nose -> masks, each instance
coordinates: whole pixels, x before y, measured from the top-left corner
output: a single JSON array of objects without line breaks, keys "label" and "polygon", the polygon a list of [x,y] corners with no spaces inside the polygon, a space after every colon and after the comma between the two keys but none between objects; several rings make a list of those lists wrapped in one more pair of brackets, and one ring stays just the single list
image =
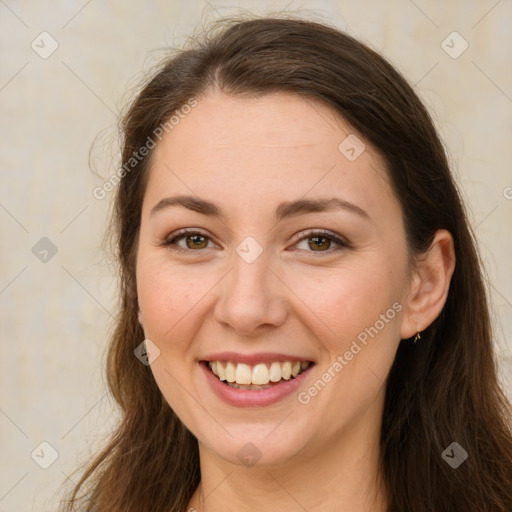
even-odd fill
[{"label": "nose", "polygon": [[288,309],[286,301],[286,288],[277,272],[269,267],[269,262],[264,252],[254,261],[249,263],[235,253],[231,269],[220,284],[219,297],[215,306],[214,317],[218,322],[237,333],[245,336],[260,335],[263,330],[281,326],[286,320],[288,313]]}]

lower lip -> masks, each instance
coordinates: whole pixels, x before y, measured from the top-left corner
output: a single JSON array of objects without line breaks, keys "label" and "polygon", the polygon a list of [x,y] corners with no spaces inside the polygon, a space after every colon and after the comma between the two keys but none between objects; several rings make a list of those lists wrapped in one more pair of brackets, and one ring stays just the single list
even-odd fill
[{"label": "lower lip", "polygon": [[218,397],[225,402],[230,405],[238,407],[257,407],[271,405],[291,394],[299,387],[306,377],[309,370],[313,365],[311,365],[299,375],[295,378],[283,381],[269,388],[258,390],[253,390],[232,388],[219,379],[213,374],[205,363],[201,362],[199,364],[205,374],[207,380]]}]

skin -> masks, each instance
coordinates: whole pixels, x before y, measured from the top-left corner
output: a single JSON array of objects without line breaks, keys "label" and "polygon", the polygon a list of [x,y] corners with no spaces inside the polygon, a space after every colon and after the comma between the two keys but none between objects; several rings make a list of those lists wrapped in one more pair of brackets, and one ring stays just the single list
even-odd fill
[{"label": "skin", "polygon": [[[391,188],[383,160],[365,140],[366,150],[352,162],[338,150],[339,143],[355,130],[326,105],[281,92],[253,98],[232,97],[215,90],[199,98],[198,104],[155,148],[142,210],[136,272],[141,323],[147,338],[157,345],[161,353],[150,366],[159,388],[179,418],[198,439],[202,481],[188,505],[191,510],[215,512],[227,509],[242,511],[385,511],[386,491],[379,477],[379,437],[386,380],[400,340],[426,328],[438,316],[445,302],[455,262],[452,236],[439,230],[427,255],[411,267],[401,211]],[[272,406],[240,408],[225,404],[214,394],[197,362],[215,351],[290,353],[316,362],[299,391],[307,391],[366,328],[373,325],[395,303],[402,305],[400,310],[307,405],[298,401],[296,392]],[[306,198],[340,196],[366,211],[370,220],[344,209],[302,214],[275,223],[274,210],[280,202]],[[151,215],[150,211],[162,198],[180,194],[194,195],[218,204],[226,216],[221,220],[175,205]],[[200,228],[208,238],[199,240],[200,249],[184,237],[175,242],[188,253],[181,253],[161,244],[180,228]],[[316,229],[328,229],[351,242],[348,249],[322,239],[316,252],[311,236]],[[249,264],[235,250],[247,236],[252,236],[264,251]],[[249,468],[236,455],[248,441],[255,444],[262,458]],[[301,240],[292,237],[302,231]]]}]

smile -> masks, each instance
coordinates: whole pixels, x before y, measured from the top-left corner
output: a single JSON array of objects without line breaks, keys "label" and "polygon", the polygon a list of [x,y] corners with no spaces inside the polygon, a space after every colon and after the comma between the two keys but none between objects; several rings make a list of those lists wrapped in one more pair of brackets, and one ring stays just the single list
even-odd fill
[{"label": "smile", "polygon": [[294,379],[310,366],[310,362],[306,361],[274,361],[271,363],[260,363],[253,365],[228,361],[208,361],[208,366],[210,370],[218,379],[226,384],[230,387],[238,389],[261,390],[270,388],[283,381]]}]

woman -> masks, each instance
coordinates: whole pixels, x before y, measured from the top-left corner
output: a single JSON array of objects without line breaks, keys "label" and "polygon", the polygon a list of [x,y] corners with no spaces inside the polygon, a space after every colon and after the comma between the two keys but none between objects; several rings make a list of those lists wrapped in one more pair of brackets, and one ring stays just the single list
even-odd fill
[{"label": "woman", "polygon": [[122,420],[107,446],[88,467],[62,510],[182,512],[187,511],[447,511],[512,511],[512,442],[510,406],[497,382],[488,305],[476,245],[441,143],[426,109],[401,75],[383,58],[363,44],[332,27],[300,19],[259,18],[228,23],[169,58],[138,94],[123,120],[124,146],[113,220],[121,272],[121,311],[110,348],[107,372],[109,386],[122,411]]}]

